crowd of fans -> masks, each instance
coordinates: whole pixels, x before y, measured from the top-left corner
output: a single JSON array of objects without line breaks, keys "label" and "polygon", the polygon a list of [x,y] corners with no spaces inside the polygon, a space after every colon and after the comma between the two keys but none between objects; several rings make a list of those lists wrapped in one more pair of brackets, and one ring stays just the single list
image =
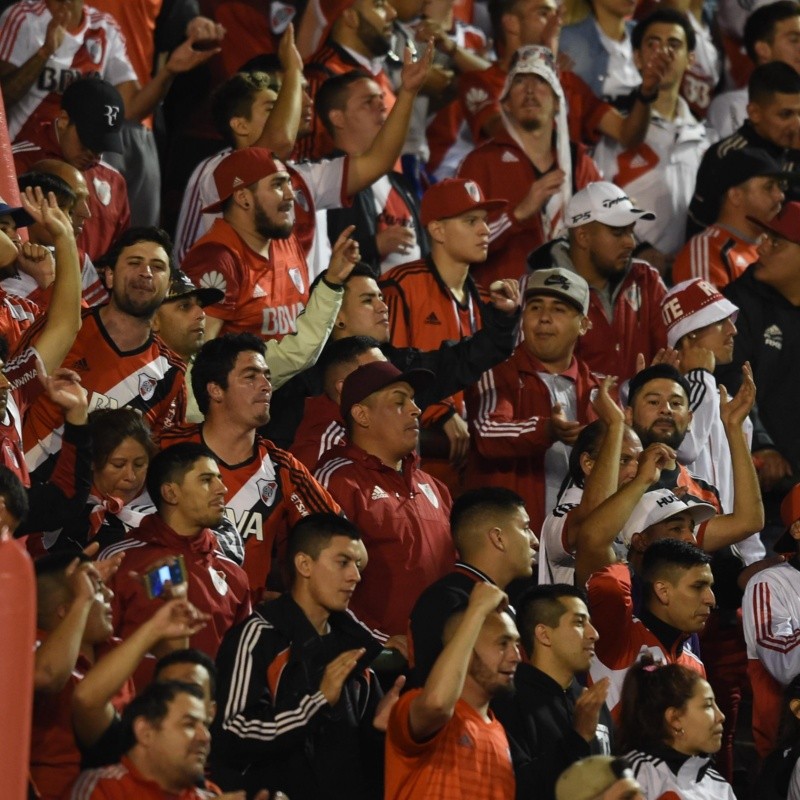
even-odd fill
[{"label": "crowd of fans", "polygon": [[563,800],[800,798],[800,427],[793,424],[800,345],[800,3],[724,0],[185,0],[5,0],[0,3],[0,87],[16,176],[0,208],[0,524],[35,560],[37,624],[28,793],[44,800],[166,799]]}]

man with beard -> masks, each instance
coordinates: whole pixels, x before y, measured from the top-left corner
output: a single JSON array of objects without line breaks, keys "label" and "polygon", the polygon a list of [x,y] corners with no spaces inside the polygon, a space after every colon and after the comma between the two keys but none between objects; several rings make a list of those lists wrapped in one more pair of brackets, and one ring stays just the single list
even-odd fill
[{"label": "man with beard", "polygon": [[574,353],[596,373],[617,376],[621,382],[632,377],[637,370],[637,354],[643,354],[647,364],[666,343],[666,335],[659,306],[667,290],[657,271],[644,261],[632,259],[636,241],[634,232],[636,221],[654,219],[654,213],[636,208],[624,190],[609,182],[594,182],[574,195],[567,206],[564,222],[568,230],[567,237],[547,243],[529,256],[528,265],[531,270],[561,267],[574,271],[586,280],[590,288],[588,316],[592,327],[579,341]]},{"label": "man with beard", "polygon": [[[171,243],[166,233],[158,228],[133,228],[120,237],[102,261],[106,286],[111,295],[108,303],[83,312],[81,328],[62,365],[77,373],[89,395],[89,410],[127,405],[140,410],[156,435],[183,418],[185,405],[184,364],[151,330],[153,316],[165,297],[168,288],[171,265]],[[23,427],[23,443],[28,467],[38,480],[45,480],[52,469],[52,460],[61,448],[63,429],[63,412],[47,398],[41,397],[29,408]],[[19,347],[20,352],[39,335],[44,320],[38,320],[25,334]]]},{"label": "man with beard", "polygon": [[444,632],[445,647],[437,659],[423,688],[408,691],[392,709],[387,732],[386,751],[386,799],[391,800],[409,800],[420,797],[461,798],[465,800],[507,800],[514,796],[515,784],[507,736],[488,706],[494,697],[513,690],[515,670],[520,662],[519,635],[511,617],[505,610],[508,596],[494,584],[481,581],[475,584],[465,610],[458,612],[449,619]]},{"label": "man with beard", "polygon": [[473,275],[484,287],[501,278],[520,278],[526,256],[552,238],[563,223],[565,207],[573,193],[602,177],[583,145],[570,141],[567,119],[567,99],[558,77],[552,55],[546,47],[530,45],[521,48],[515,53],[501,94],[502,125],[492,138],[467,155],[458,171],[458,176],[475,181],[487,195],[508,197],[508,207],[490,215],[489,255],[483,263],[473,268]]},{"label": "man with beard", "polygon": [[[392,24],[398,13],[387,0],[350,0],[341,4],[345,6],[334,24],[328,39],[307,64],[305,72],[309,82],[308,92],[315,99],[317,91],[323,82],[332,76],[358,69],[366,71],[375,81],[383,92],[387,110],[391,110],[395,102],[395,94],[384,65],[386,58],[398,59],[398,55],[391,52],[392,42]],[[296,151],[297,158],[320,157],[333,150],[333,145],[319,117],[314,117],[311,134],[299,142]]]}]

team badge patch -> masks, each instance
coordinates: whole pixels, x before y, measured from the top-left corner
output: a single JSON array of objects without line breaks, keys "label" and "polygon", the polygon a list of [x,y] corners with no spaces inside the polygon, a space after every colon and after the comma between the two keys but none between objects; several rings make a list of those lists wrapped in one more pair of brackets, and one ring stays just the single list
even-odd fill
[{"label": "team badge patch", "polygon": [[111,199],[111,188],[110,183],[97,177],[93,177],[93,186],[98,200],[106,207],[110,205]]},{"label": "team badge patch", "polygon": [[439,507],[439,501],[432,487],[427,483],[419,483],[419,488],[434,507],[438,509]]},{"label": "team badge patch", "polygon": [[145,401],[151,400],[154,394],[158,382],[157,379],[145,373],[140,373],[138,376],[138,389],[140,397]]},{"label": "team badge patch", "polygon": [[288,272],[289,276],[298,292],[302,294],[305,290],[303,278],[300,269],[296,267],[289,267]]},{"label": "team badge patch", "polygon": [[208,569],[213,584],[218,593],[223,596],[227,594],[229,590],[229,586],[227,582],[225,574],[217,570],[212,566],[209,566]]},{"label": "team badge patch", "polygon": [[477,184],[473,181],[467,181],[465,184],[465,188],[470,198],[476,203],[481,201],[481,195],[480,190]]},{"label": "team badge patch", "polygon": [[84,47],[86,51],[93,63],[98,65],[102,62],[104,48],[103,43],[99,38],[91,37],[92,38],[86,37],[84,40]]},{"label": "team badge patch", "polygon": [[257,484],[259,495],[263,503],[267,506],[271,506],[275,499],[277,492],[277,481],[259,480]]}]

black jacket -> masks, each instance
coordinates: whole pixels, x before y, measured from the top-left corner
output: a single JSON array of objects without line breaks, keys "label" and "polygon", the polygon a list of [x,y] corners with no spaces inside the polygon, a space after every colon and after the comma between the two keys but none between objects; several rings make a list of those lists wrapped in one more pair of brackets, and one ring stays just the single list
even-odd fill
[{"label": "black jacket", "polygon": [[[397,348],[388,343],[380,347],[387,359],[402,371],[414,368],[425,368],[435,373],[436,379],[429,387],[415,396],[415,402],[423,410],[429,405],[458,392],[478,381],[482,374],[511,355],[516,344],[520,311],[510,316],[486,303],[481,309],[483,328],[472,336],[456,341],[446,341],[437,350],[423,351],[413,348]],[[271,405],[271,420],[261,433],[278,446],[286,449],[290,447],[303,414],[306,398],[323,394],[323,373],[318,363],[294,377],[274,393]]]},{"label": "black jacket", "polygon": [[575,679],[566,691],[555,681],[543,672],[527,663],[520,663],[515,674],[515,694],[492,700],[492,709],[505,728],[509,740],[516,778],[518,800],[555,800],[555,784],[558,777],[572,763],[591,755],[610,755],[612,748],[612,723],[610,713],[603,705],[595,739],[589,743],[572,728],[575,704],[583,689]]},{"label": "black jacket", "polygon": [[[737,333],[732,364],[717,367],[715,374],[719,382],[723,383],[731,396],[741,384],[741,366],[746,361],[750,361],[757,389],[757,401],[760,420],[779,451],[791,464],[795,475],[800,474],[800,427],[795,424],[797,399],[800,394],[800,308],[791,304],[780,292],[763,282],[756,279],[758,263],[748,268],[743,275],[723,288],[723,293],[740,308],[736,321]],[[754,450],[759,448],[754,440]]]},{"label": "black jacket", "polygon": [[[375,768],[381,764],[382,736],[371,727],[375,711],[382,694],[375,675],[366,667],[381,651],[381,644],[349,613],[332,613],[329,619],[330,633],[321,637],[288,593],[274,601],[261,604],[247,620],[231,629],[225,637],[217,655],[218,711],[212,726],[211,778],[226,791],[245,789],[248,795],[262,789],[285,792],[293,800],[316,800],[323,797],[333,800],[369,800],[380,796],[379,774]],[[344,651],[361,647],[367,652],[345,682],[339,702],[332,708],[318,690],[327,664]]]},{"label": "black jacket", "polygon": [[[793,172],[800,168],[800,150],[785,148],[761,137],[748,120],[734,133],[711,146],[704,155],[697,174],[695,189],[688,211],[686,234],[687,240],[715,222],[718,217],[722,200],[722,194],[719,189],[720,172],[725,169],[724,157],[727,152],[748,147],[763,150],[781,164],[784,171]],[[786,193],[786,200],[800,200],[800,184],[791,183]]]}]

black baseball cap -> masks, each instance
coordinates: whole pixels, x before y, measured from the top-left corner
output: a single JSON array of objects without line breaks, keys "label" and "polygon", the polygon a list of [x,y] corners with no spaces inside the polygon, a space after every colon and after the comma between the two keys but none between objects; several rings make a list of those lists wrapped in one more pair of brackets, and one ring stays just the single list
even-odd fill
[{"label": "black baseball cap", "polygon": [[123,153],[120,131],[125,117],[124,101],[115,87],[105,80],[90,77],[77,80],[68,86],[62,97],[62,108],[76,126],[79,138],[83,145],[95,153],[110,152]]},{"label": "black baseball cap", "polygon": [[225,296],[223,291],[217,288],[207,287],[197,287],[183,271],[176,269],[171,273],[170,285],[167,294],[164,299],[163,303],[174,301],[189,295],[196,295],[201,306],[204,307],[220,302]]},{"label": "black baseball cap", "polygon": [[791,180],[795,181],[800,177],[800,173],[783,171],[781,164],[768,153],[761,149],[753,147],[746,147],[739,149],[731,150],[722,157],[718,163],[719,172],[717,179],[718,190],[721,194],[734,187],[738,186],[755,177],[772,177],[787,181]]},{"label": "black baseball cap", "polygon": [[0,201],[0,216],[10,216],[18,229],[27,227],[33,223],[33,219],[23,207],[14,207],[4,202]]}]

